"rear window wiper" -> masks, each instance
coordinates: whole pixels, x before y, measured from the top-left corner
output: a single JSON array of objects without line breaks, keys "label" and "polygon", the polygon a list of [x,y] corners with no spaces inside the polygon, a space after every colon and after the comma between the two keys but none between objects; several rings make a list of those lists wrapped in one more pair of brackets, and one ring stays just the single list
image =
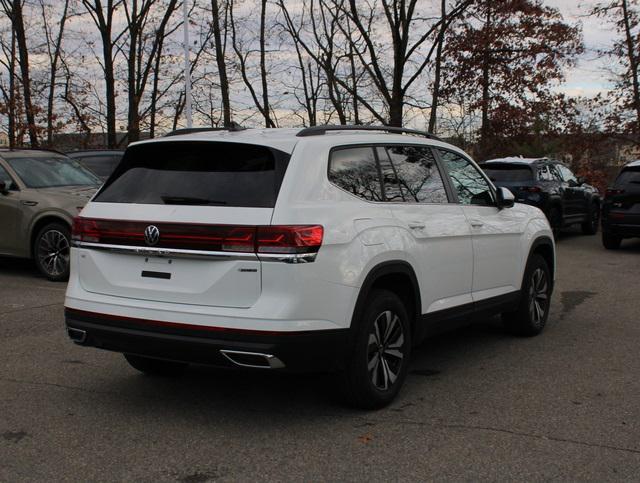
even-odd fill
[{"label": "rear window wiper", "polygon": [[179,196],[161,196],[162,201],[166,204],[175,205],[225,205],[228,203],[226,201],[206,199],[206,198],[191,197]]}]

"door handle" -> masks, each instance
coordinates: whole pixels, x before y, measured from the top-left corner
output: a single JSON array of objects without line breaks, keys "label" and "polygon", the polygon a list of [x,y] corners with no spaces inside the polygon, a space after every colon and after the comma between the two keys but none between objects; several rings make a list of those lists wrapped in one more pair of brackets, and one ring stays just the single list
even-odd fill
[{"label": "door handle", "polygon": [[480,228],[484,226],[484,223],[478,220],[470,220],[470,223],[473,228]]},{"label": "door handle", "polygon": [[37,201],[23,200],[22,199],[21,204],[28,206],[35,206],[39,203]]},{"label": "door handle", "polygon": [[424,223],[416,222],[409,222],[408,225],[410,229],[417,230],[423,229],[425,228],[425,224]]}]

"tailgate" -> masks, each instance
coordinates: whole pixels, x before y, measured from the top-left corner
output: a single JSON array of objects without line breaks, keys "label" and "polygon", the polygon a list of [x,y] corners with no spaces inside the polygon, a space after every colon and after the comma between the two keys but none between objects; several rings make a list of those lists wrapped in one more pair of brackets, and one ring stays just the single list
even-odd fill
[{"label": "tailgate", "polygon": [[[79,248],[78,265],[81,284],[86,291],[107,295],[165,302],[213,306],[247,308],[253,305],[261,293],[261,264],[252,249],[254,227],[231,225],[233,219],[249,220],[259,225],[269,225],[272,209],[252,208],[223,209],[228,212],[225,217],[212,212],[208,218],[220,224],[184,223],[178,208],[155,207],[153,217],[148,216],[145,221],[89,218],[83,213],[83,223],[91,225],[83,229],[90,235],[84,241],[74,241]],[[156,232],[158,239],[150,246],[145,232]],[[91,230],[98,232],[98,240],[92,243]],[[214,212],[221,208],[208,208]]]},{"label": "tailgate", "polygon": [[233,142],[168,140],[132,145],[127,149],[122,161],[98,193],[74,223],[73,237],[75,246],[79,248],[77,268],[81,285],[90,292],[114,296],[175,303],[244,308],[252,306],[261,294],[261,265],[255,253],[256,226],[270,224],[279,189],[290,155],[266,146]]}]

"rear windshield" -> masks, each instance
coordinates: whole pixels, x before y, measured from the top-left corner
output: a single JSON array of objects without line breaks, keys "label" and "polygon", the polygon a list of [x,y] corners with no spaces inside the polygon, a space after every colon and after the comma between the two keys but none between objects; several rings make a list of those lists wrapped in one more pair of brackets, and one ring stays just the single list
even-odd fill
[{"label": "rear windshield", "polygon": [[481,166],[483,170],[490,179],[495,182],[529,181],[533,179],[533,173],[529,166],[503,164],[505,165],[485,164]]},{"label": "rear windshield", "polygon": [[146,204],[197,205],[243,207],[274,207],[289,155],[280,151],[261,146],[237,143],[205,142],[159,142],[130,147],[126,152],[122,161],[94,200],[100,202]]},{"label": "rear windshield", "polygon": [[619,175],[615,182],[615,187],[624,187],[628,189],[640,190],[640,169],[634,168],[625,168]]}]

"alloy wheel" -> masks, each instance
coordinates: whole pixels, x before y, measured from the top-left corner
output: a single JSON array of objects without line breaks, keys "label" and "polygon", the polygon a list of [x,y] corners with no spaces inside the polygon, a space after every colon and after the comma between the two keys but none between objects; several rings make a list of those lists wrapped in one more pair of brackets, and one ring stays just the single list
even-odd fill
[{"label": "alloy wheel", "polygon": [[398,315],[388,310],[381,313],[376,319],[373,325],[372,331],[369,335],[367,351],[367,367],[373,384],[378,390],[386,391],[395,383],[401,371],[404,357],[404,347],[405,339],[403,326]]},{"label": "alloy wheel", "polygon": [[532,275],[529,292],[529,310],[531,319],[534,324],[539,325],[543,323],[546,313],[549,299],[548,290],[549,286],[546,273],[541,268],[537,268]]},{"label": "alloy wheel", "polygon": [[49,276],[54,277],[61,275],[66,271],[69,263],[69,241],[63,233],[57,230],[53,229],[43,233],[39,241],[37,255],[41,266]]}]

